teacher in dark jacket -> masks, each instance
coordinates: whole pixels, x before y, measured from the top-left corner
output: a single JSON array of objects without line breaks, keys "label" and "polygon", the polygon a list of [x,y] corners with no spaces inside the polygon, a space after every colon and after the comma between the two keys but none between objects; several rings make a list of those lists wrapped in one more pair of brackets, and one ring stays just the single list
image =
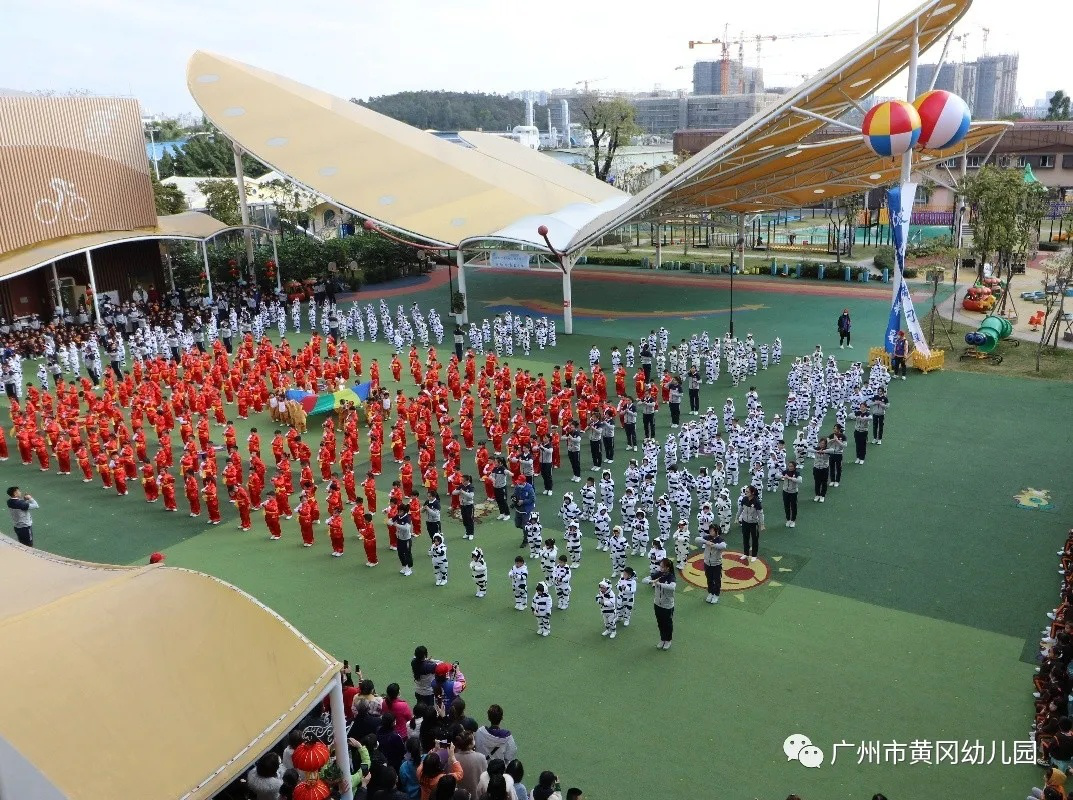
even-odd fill
[{"label": "teacher in dark jacket", "polygon": [[852,350],[851,337],[851,321],[848,309],[843,310],[837,321],[837,328],[839,336],[839,348],[843,349],[848,346]]},{"label": "teacher in dark jacket", "polygon": [[[515,481],[512,501],[515,511],[515,526],[524,533],[524,529],[536,504],[534,487],[524,477],[519,475]],[[523,538],[523,547],[525,543]]]}]

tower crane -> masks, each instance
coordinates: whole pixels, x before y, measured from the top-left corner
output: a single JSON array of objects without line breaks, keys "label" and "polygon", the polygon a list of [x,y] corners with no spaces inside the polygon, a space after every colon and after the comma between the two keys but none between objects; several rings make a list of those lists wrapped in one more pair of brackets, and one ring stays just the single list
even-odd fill
[{"label": "tower crane", "polygon": [[589,84],[598,82],[607,79],[605,78],[598,78],[594,79],[586,79],[577,81],[575,85],[583,86],[584,93],[589,93]]},{"label": "tower crane", "polygon": [[824,38],[847,35],[855,35],[863,32],[851,30],[795,33],[787,34],[750,34],[740,33],[737,38],[731,39],[725,29],[724,37],[707,41],[699,40],[691,40],[687,43],[690,50],[699,45],[719,45],[721,49],[721,94],[729,94],[729,81],[730,47],[737,46],[738,60],[742,67],[738,90],[744,93],[744,48],[746,43],[755,42],[758,61],[759,59],[763,42],[775,42],[781,40]]}]

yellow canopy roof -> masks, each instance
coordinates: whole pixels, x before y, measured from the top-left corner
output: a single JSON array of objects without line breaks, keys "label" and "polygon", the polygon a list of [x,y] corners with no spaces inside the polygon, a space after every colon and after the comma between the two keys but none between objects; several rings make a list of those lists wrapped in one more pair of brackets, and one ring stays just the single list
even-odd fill
[{"label": "yellow canopy roof", "polygon": [[[608,184],[511,141],[477,133],[462,133],[463,147],[356,104],[264,70],[200,50],[190,58],[187,74],[189,90],[206,116],[231,139],[272,168],[337,205],[396,230],[439,244],[454,246],[463,241],[490,237],[509,238],[544,246],[535,229],[542,223],[550,227],[553,244],[562,245],[586,222],[626,201],[628,196]],[[521,219],[534,222],[513,228]]]},{"label": "yellow canopy roof", "polygon": [[54,261],[91,250],[123,242],[157,239],[179,239],[202,240],[228,229],[227,225],[206,214],[195,212],[186,212],[179,214],[158,217],[156,227],[75,235],[44,242],[5,254],[0,259],[0,280],[27,272]]},{"label": "yellow canopy roof", "polygon": [[[930,0],[782,98],[773,106],[760,112],[633,197],[629,202],[586,225],[569,243],[571,253],[582,250],[622,224],[642,216],[653,217],[710,210],[746,213],[813,205],[822,200],[888,184],[898,178],[901,161],[876,156],[859,136],[840,137],[828,142],[809,143],[804,140],[828,124],[801,111],[836,119],[849,111],[909,65],[912,36],[917,30],[921,52],[946,35],[969,8],[972,0]],[[1010,123],[975,123],[966,141],[947,152],[929,152],[920,165],[934,165],[932,160],[955,155],[1001,133]]]},{"label": "yellow canopy roof", "polygon": [[342,667],[276,614],[236,588],[204,574],[159,566],[117,567],[73,561],[23,547],[0,536],[0,784],[0,797],[41,799],[211,798],[281,737],[325,694]]}]

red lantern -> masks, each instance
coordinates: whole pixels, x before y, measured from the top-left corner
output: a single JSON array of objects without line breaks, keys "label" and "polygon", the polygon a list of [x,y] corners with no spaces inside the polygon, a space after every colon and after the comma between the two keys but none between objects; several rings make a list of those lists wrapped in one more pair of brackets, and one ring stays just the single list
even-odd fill
[{"label": "red lantern", "polygon": [[329,762],[330,756],[328,746],[316,739],[311,738],[295,747],[292,759],[295,768],[305,773],[318,773]]},{"label": "red lantern", "polygon": [[292,794],[293,800],[327,800],[331,795],[331,789],[328,784],[319,779],[317,780],[303,782],[294,787]]},{"label": "red lantern", "polygon": [[232,278],[237,278],[238,276],[238,271],[235,269],[230,269],[230,274]]},{"label": "red lantern", "polygon": [[238,263],[236,259],[232,259],[227,263],[232,267],[236,267]]},{"label": "red lantern", "polygon": [[207,275],[205,271],[202,271],[200,274],[200,279],[205,280],[207,277]]},{"label": "red lantern", "polygon": [[91,285],[86,288],[86,294],[90,296],[91,296],[95,293]]},{"label": "red lantern", "polygon": [[269,269],[273,269],[276,265],[275,261],[273,259],[269,259],[266,263],[266,265]]}]

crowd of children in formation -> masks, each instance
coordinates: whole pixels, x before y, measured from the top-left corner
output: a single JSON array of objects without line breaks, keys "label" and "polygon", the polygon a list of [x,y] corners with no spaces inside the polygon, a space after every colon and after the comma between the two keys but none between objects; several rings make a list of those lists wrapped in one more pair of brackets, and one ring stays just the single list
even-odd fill
[{"label": "crowd of children in formation", "polygon": [[[512,501],[529,556],[491,568],[481,547],[471,548],[468,565],[479,598],[500,575],[511,583],[516,609],[533,611],[540,635],[549,635],[552,613],[570,608],[573,570],[580,565],[587,542],[609,555],[609,580],[599,582],[595,598],[608,638],[630,623],[639,579],[656,587],[656,609],[673,610],[674,573],[699,549],[703,554],[708,604],[719,602],[725,536],[737,520],[743,534],[742,562],[756,561],[764,521],[763,496],[781,493],[787,527],[796,527],[803,466],[811,458],[816,503],[842,482],[842,456],[852,427],[857,465],[865,462],[869,443],[882,444],[889,374],[881,364],[852,363],[845,371],[819,348],[790,364],[786,405],[771,415],[752,386],[740,410],[733,399],[701,409],[700,387],[715,384],[725,369],[735,387],[782,361],[782,343],[695,334],[672,344],[669,330],[660,328],[605,355],[594,345],[584,366],[567,361],[545,377],[500,361],[515,350],[555,346],[555,323],[508,313],[461,329],[471,347],[444,360],[436,350],[445,333],[436,311],[354,305],[347,314],[332,304],[255,303],[222,300],[216,309],[143,312],[134,327],[109,308],[112,325],[92,331],[45,328],[38,381],[23,383],[21,354],[8,350],[2,367],[20,462],[95,482],[122,496],[138,483],[146,501],[176,513],[181,489],[190,515],[218,526],[227,503],[234,504],[240,530],[251,531],[255,509],[273,541],[283,538],[282,521],[297,516],[303,546],[314,547],[316,524],[326,524],[333,557],[344,555],[347,528],[355,528],[370,568],[380,563],[375,520],[380,515],[404,576],[414,574],[413,539],[427,531],[429,561],[436,585],[447,585],[450,565],[443,516],[458,516],[464,542],[474,540],[478,488],[507,520]],[[370,380],[377,402],[345,406],[326,418],[315,441],[294,427],[252,431],[241,443],[233,421],[280,407],[287,389],[328,390],[362,380]],[[561,536],[548,536],[534,501],[537,475],[546,496],[564,471],[579,488],[561,495]],[[396,351],[385,367],[351,345],[383,335]],[[286,332],[288,316],[293,329],[310,335],[301,347],[269,341],[268,331]],[[387,457],[397,475],[382,508],[375,488]],[[614,462],[620,430],[627,460],[621,488],[605,465]],[[582,477],[582,442],[587,440],[592,476]],[[670,647],[669,621],[661,627],[660,647]],[[363,456],[370,468],[360,477],[354,463]],[[0,429],[0,458],[7,458],[6,434]],[[786,446],[786,426],[797,426],[796,437]],[[537,575],[530,596],[530,560]]]}]

